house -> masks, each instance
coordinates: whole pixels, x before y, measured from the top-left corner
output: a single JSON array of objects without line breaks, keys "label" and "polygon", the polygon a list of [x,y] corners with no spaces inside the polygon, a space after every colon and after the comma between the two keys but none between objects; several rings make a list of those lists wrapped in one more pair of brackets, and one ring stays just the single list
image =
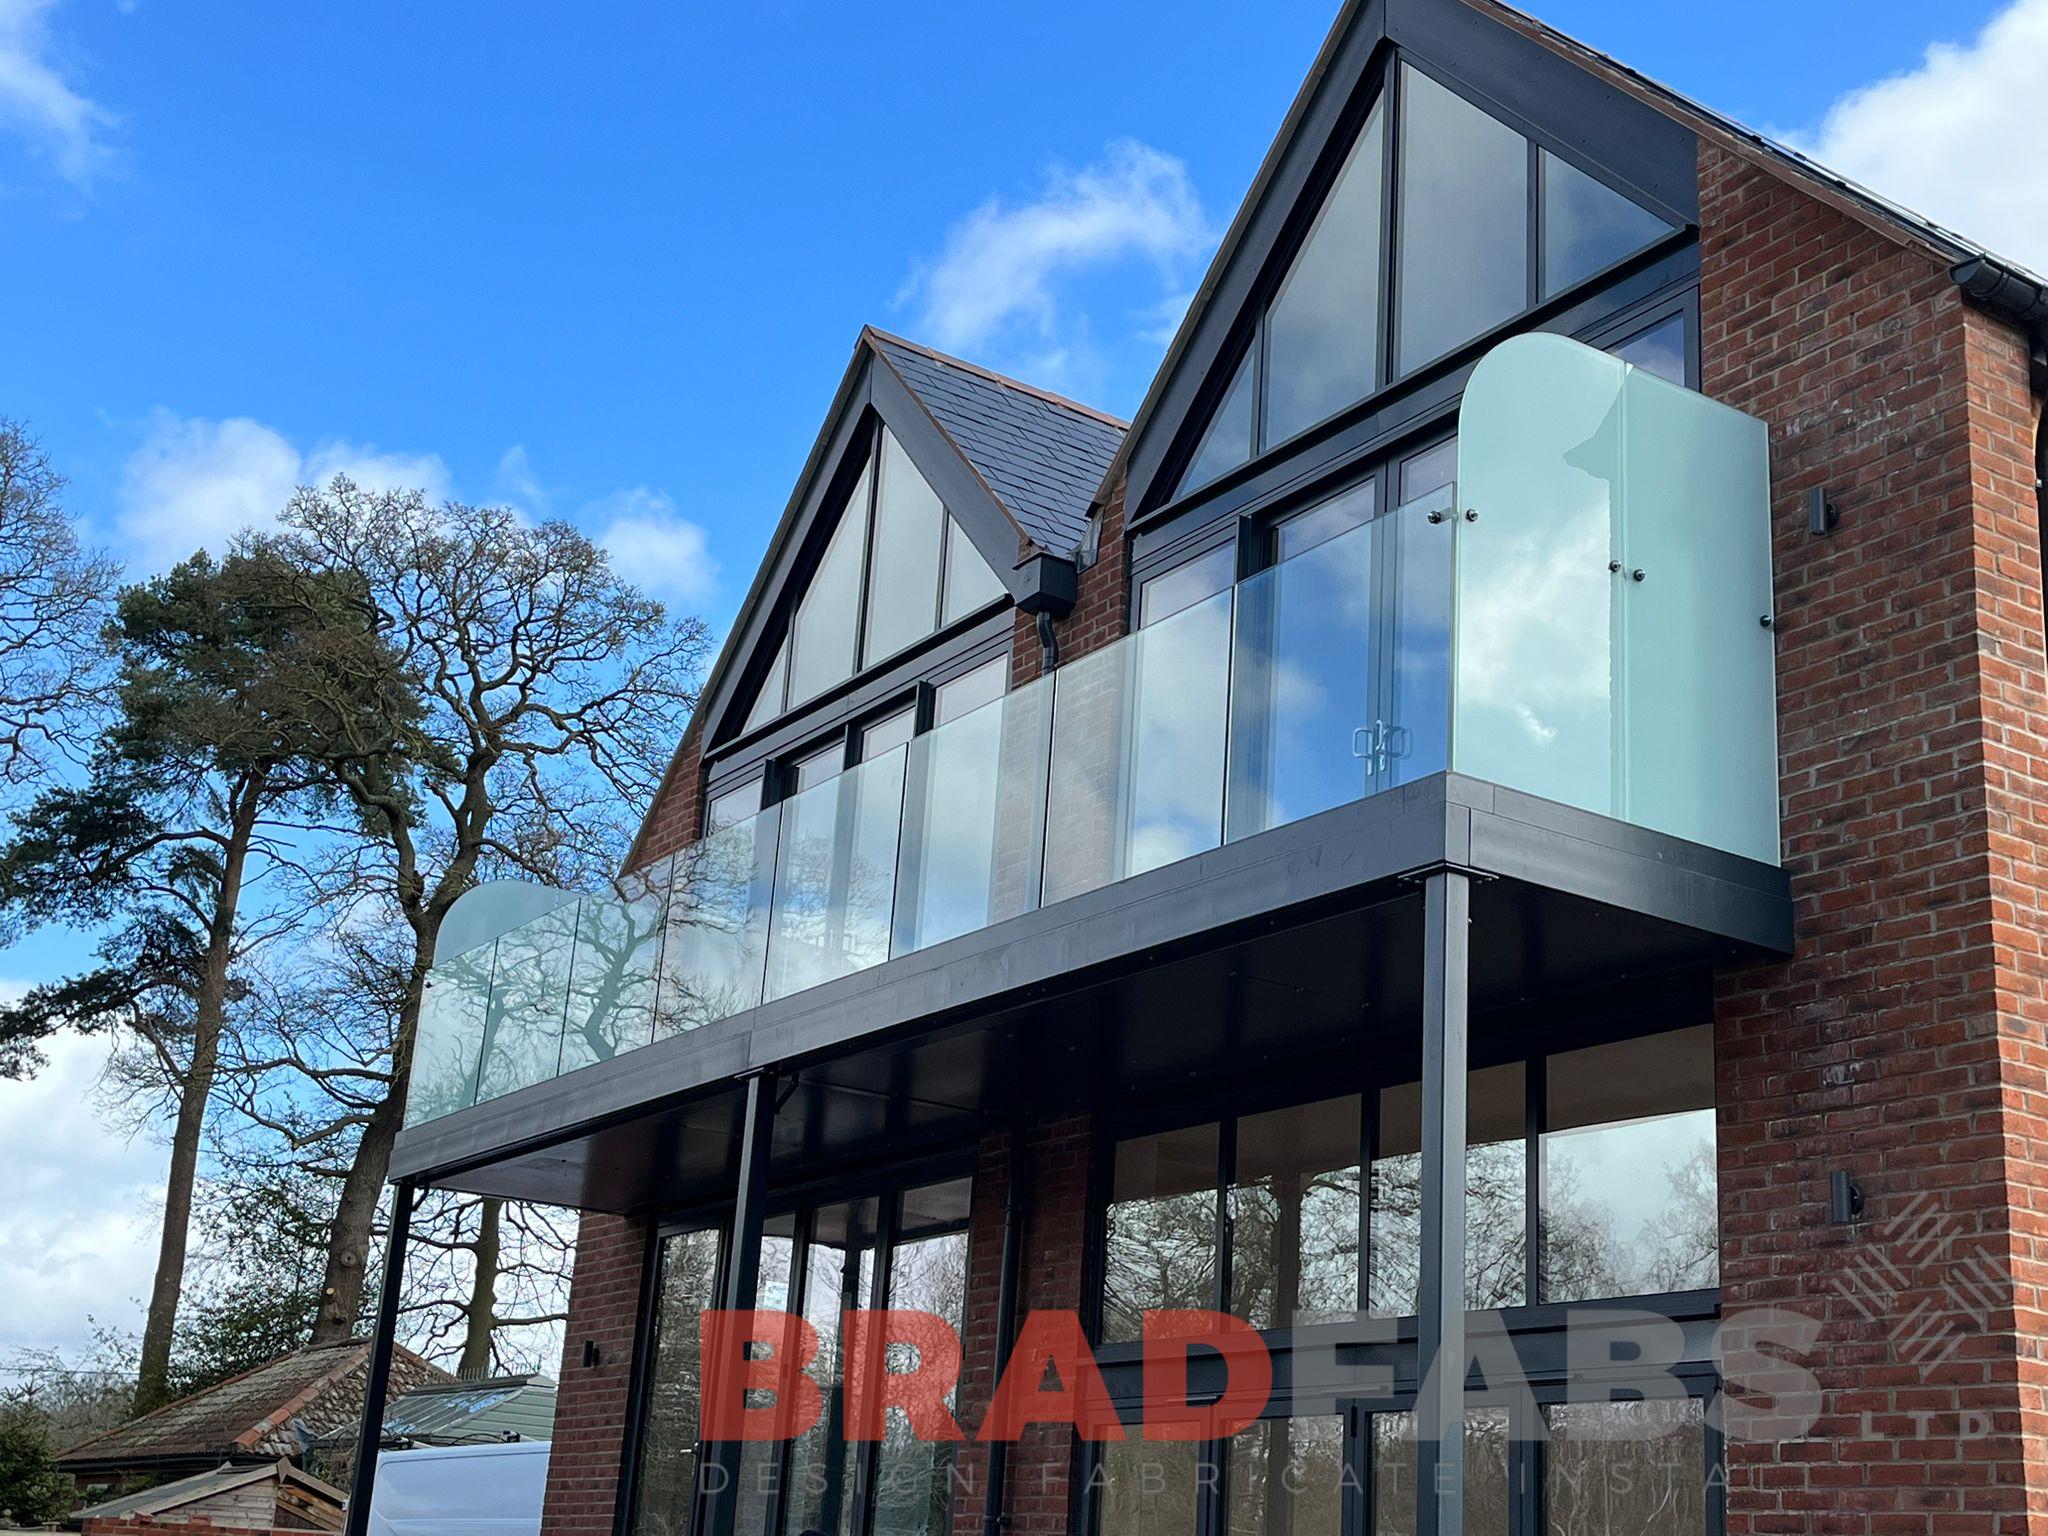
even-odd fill
[{"label": "house", "polygon": [[340,1490],[281,1459],[267,1464],[239,1466],[232,1463],[82,1509],[71,1518],[91,1536],[96,1529],[128,1528],[144,1520],[163,1526],[202,1524],[249,1530],[340,1531],[346,1499]]},{"label": "house", "polygon": [[[876,330],[864,332],[615,894],[474,894],[435,971],[393,1170],[402,1211],[426,1187],[548,1201],[583,1211],[543,1525],[549,1536],[1344,1533],[1994,1532],[2020,1528],[2048,1492],[2040,1384],[2048,1104],[2041,428],[2048,372],[2048,284],[1493,0],[1355,0],[1345,5],[1130,424]],[[811,1329],[810,1418],[791,1439],[706,1433],[700,1316],[756,1308],[796,1314]],[[932,1313],[961,1340],[952,1441],[889,1411],[880,1436],[856,1434],[842,1315],[878,1308]],[[1254,1341],[1249,1394],[1215,1348],[1145,1357],[1161,1315],[1193,1311]],[[1145,1434],[1172,1408],[1193,1438]]]},{"label": "house", "polygon": [[[195,1473],[211,1475],[221,1469],[267,1469],[296,1456],[308,1440],[361,1421],[372,1354],[371,1340],[359,1339],[296,1350],[68,1448],[56,1458],[59,1470],[73,1477],[85,1499],[149,1488]],[[414,1386],[449,1379],[438,1368],[399,1345],[389,1350],[387,1399]]]}]

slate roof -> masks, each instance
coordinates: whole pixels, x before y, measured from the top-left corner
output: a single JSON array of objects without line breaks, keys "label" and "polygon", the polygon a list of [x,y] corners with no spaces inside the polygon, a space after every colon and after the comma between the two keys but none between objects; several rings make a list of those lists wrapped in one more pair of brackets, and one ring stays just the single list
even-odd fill
[{"label": "slate roof", "polygon": [[1090,504],[1125,435],[1126,424],[1105,414],[955,358],[870,328],[868,335],[881,356],[931,414],[1034,545],[1058,555],[1071,555],[1084,540]]},{"label": "slate roof", "polygon": [[384,1426],[386,1434],[412,1440],[445,1443],[501,1439],[514,1434],[522,1440],[548,1440],[552,1435],[556,1397],[555,1383],[544,1375],[514,1375],[483,1380],[437,1383],[417,1388],[388,1405]]},{"label": "slate roof", "polygon": [[[56,1460],[63,1470],[155,1464],[188,1459],[271,1460],[297,1454],[301,1443],[299,1429],[314,1438],[349,1428],[360,1420],[370,1348],[369,1340],[357,1339],[294,1351],[64,1450]],[[395,1396],[428,1382],[450,1380],[446,1373],[404,1348],[395,1347],[391,1367],[391,1394]]]}]

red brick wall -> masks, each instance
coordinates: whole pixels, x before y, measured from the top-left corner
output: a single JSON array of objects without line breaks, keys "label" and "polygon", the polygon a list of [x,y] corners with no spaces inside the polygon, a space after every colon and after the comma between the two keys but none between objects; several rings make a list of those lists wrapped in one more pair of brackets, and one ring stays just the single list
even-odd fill
[{"label": "red brick wall", "polygon": [[[1066,617],[1054,622],[1061,663],[1113,642],[1128,632],[1127,549],[1123,516],[1124,483],[1120,480],[1100,514],[1102,522],[1096,562],[1078,574],[1076,604]],[[1041,676],[1042,649],[1031,616],[1018,613],[1012,664],[1011,688],[1019,687]]]},{"label": "red brick wall", "polygon": [[670,855],[697,840],[701,823],[704,781],[701,757],[700,717],[693,717],[677,750],[677,754],[647,816],[628,865],[636,869]]},{"label": "red brick wall", "polygon": [[[1724,1311],[1792,1307],[1821,1325],[1807,1362],[1822,1389],[1822,1418],[1805,1440],[1775,1445],[1730,1435],[1730,1533],[2021,1531],[2048,1502],[2039,1441],[2022,1442],[2021,1415],[2041,1416],[2038,1346],[2014,1347],[2012,1305],[2016,1277],[2034,1329],[2043,1270],[2042,929],[2042,601],[2038,538],[2022,439],[2028,435],[2024,371],[2015,340],[1964,308],[1937,261],[1881,235],[1711,146],[1701,153],[1704,389],[1771,423],[1784,850],[1798,910],[1795,959],[1723,977],[1717,1007]],[[1852,1171],[1870,1199],[1861,1225],[1828,1222],[1829,1173]],[[1803,497],[1823,485],[1842,510],[1836,534],[1811,537]]]},{"label": "red brick wall", "polygon": [[[1031,1126],[1024,1132],[1028,1159],[1020,1309],[1081,1309],[1088,1222],[1088,1183],[1093,1131],[1088,1117],[1075,1114]],[[979,1424],[995,1383],[996,1313],[1011,1136],[999,1131],[983,1139],[974,1188],[971,1223],[968,1307],[963,1334],[963,1367],[958,1416],[970,1430]],[[1075,1497],[1072,1481],[1076,1443],[1071,1430],[1034,1425],[1009,1452],[1004,1500],[1010,1531],[1020,1536],[1066,1536]],[[984,1506],[986,1447],[971,1443],[959,1448],[953,1512],[954,1536],[979,1536]]]},{"label": "red brick wall", "polygon": [[164,1536],[168,1533],[185,1533],[189,1536],[276,1536],[305,1536],[309,1527],[249,1527],[215,1524],[205,1516],[159,1519],[146,1515],[119,1517],[94,1517],[84,1521],[81,1528],[82,1536]]},{"label": "red brick wall", "polygon": [[[550,1536],[605,1536],[612,1530],[626,1435],[635,1338],[649,1234],[644,1221],[600,1213],[585,1213],[581,1216],[541,1529]],[[583,1364],[585,1341],[598,1345],[597,1364]]]}]

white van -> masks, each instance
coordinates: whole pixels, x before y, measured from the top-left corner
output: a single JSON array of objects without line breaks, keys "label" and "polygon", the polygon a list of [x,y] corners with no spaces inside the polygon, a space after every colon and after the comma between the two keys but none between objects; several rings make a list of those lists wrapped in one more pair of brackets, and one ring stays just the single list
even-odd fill
[{"label": "white van", "polygon": [[550,1448],[545,1440],[381,1451],[368,1523],[369,1536],[539,1536]]}]

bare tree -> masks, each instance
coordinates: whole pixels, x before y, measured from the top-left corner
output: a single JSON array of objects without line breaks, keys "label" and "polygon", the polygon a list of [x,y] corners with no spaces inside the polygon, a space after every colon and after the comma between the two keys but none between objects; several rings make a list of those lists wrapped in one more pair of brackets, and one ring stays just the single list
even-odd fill
[{"label": "bare tree", "polygon": [[36,779],[56,755],[82,761],[91,736],[82,719],[101,700],[106,681],[105,654],[99,635],[119,573],[114,561],[85,547],[59,501],[65,482],[21,423],[0,416],[0,785],[16,787]]},{"label": "bare tree", "polygon": [[361,899],[398,915],[408,942],[397,990],[389,1092],[367,1111],[341,1191],[315,1341],[345,1337],[356,1324],[377,1204],[405,1107],[421,1002],[443,919],[458,897],[488,873],[522,871],[553,880],[593,880],[615,869],[637,809],[649,802],[694,702],[709,635],[701,619],[675,619],[612,569],[604,552],[566,522],[526,523],[511,511],[455,504],[431,508],[418,493],[370,493],[340,476],[324,490],[301,491],[285,514],[283,532],[255,542],[314,581],[349,583],[366,625],[388,644],[418,684],[424,714],[398,752],[381,722],[362,718],[330,758],[331,772],[361,818],[370,850],[362,865]]}]

